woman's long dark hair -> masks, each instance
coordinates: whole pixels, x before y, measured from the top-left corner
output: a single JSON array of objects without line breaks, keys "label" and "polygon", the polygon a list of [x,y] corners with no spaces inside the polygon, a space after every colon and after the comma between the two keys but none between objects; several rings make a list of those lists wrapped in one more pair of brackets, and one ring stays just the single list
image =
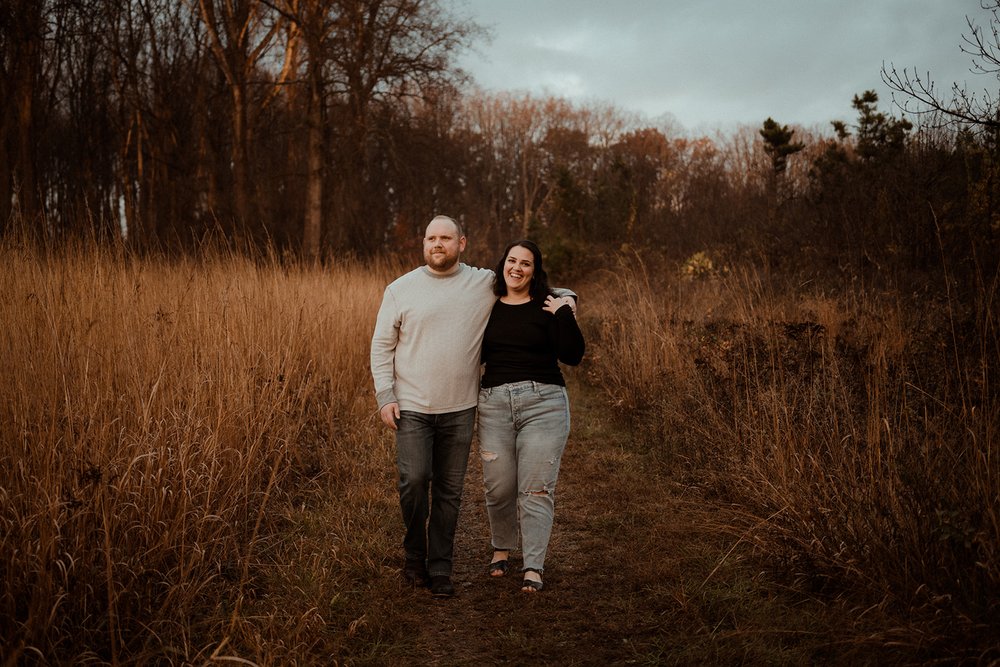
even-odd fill
[{"label": "woman's long dark hair", "polygon": [[542,253],[536,243],[526,239],[510,242],[503,252],[495,268],[494,294],[498,296],[504,296],[508,293],[503,274],[507,257],[512,247],[519,246],[527,249],[533,254],[534,269],[529,288],[529,294],[532,300],[542,301],[551,294],[548,282],[548,278],[543,266]]}]

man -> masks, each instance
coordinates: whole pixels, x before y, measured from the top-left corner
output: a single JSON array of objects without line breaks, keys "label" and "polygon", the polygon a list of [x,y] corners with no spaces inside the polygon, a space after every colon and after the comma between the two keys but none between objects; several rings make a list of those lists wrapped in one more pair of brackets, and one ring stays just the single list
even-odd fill
[{"label": "man", "polygon": [[382,422],[395,431],[400,503],[405,527],[403,576],[414,586],[429,586],[434,597],[451,597],[456,592],[451,581],[454,537],[474,426],[478,392],[480,352],[485,326],[495,300],[492,290],[494,271],[471,267],[458,261],[467,244],[459,223],[446,216],[436,216],[427,226],[423,242],[425,264],[393,281],[384,292],[371,344],[371,369]]}]

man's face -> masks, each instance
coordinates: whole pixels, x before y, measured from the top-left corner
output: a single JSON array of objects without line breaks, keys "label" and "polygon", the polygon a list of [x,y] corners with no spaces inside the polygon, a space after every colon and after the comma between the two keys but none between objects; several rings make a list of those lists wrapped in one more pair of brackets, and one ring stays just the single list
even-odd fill
[{"label": "man's face", "polygon": [[438,273],[449,273],[459,260],[460,253],[465,249],[466,241],[464,236],[460,237],[455,226],[447,220],[435,220],[429,224],[426,230],[423,245],[425,261],[431,270]]}]

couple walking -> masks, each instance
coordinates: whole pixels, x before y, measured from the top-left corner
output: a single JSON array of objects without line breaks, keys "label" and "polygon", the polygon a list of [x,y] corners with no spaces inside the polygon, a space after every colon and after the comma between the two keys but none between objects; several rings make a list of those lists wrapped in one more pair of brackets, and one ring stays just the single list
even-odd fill
[{"label": "couple walking", "polygon": [[414,585],[429,586],[434,597],[454,596],[452,573],[453,546],[469,452],[478,413],[478,432],[493,556],[487,570],[490,577],[508,573],[510,553],[521,544],[524,592],[541,591],[545,558],[554,515],[554,496],[560,460],[571,427],[568,399],[558,361],[576,366],[584,355],[584,340],[575,318],[575,300],[570,291],[549,289],[539,248],[529,240],[510,243],[494,270],[475,268],[458,261],[467,241],[458,222],[447,216],[437,216],[427,226],[423,242],[425,265],[398,278],[386,288],[371,342],[371,367],[381,419],[395,432],[400,504],[405,525],[403,576]]}]

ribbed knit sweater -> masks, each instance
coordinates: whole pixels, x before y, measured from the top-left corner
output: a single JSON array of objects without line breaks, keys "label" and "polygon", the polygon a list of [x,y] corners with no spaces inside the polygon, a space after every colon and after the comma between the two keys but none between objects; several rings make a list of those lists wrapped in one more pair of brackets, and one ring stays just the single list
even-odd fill
[{"label": "ribbed knit sweater", "polygon": [[486,323],[496,298],[492,291],[494,276],[493,270],[476,268],[460,263],[455,271],[447,275],[439,275],[422,266],[396,279],[385,290],[378,314],[371,345],[370,364],[379,408],[396,401],[401,409],[429,414],[438,414],[466,409],[477,405],[482,340]]}]

